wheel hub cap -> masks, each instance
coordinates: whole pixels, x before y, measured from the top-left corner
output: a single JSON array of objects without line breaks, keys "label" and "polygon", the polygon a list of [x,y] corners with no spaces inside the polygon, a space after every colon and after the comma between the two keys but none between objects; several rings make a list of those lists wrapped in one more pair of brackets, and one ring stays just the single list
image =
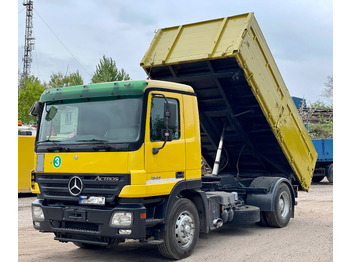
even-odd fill
[{"label": "wheel hub cap", "polygon": [[290,201],[287,193],[286,192],[282,192],[281,196],[280,194],[278,205],[279,211],[282,217],[284,218],[288,215],[290,207]]},{"label": "wheel hub cap", "polygon": [[186,247],[192,243],[194,236],[195,229],[193,220],[191,216],[186,212],[182,212],[179,216],[176,222],[175,229],[175,234],[177,243],[182,247]]}]

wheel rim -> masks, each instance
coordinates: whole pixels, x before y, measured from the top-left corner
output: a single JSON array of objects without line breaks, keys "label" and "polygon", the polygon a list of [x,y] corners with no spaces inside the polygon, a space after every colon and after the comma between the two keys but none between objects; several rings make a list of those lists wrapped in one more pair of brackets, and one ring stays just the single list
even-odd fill
[{"label": "wheel rim", "polygon": [[279,211],[282,217],[282,218],[286,218],[288,216],[290,208],[290,202],[288,194],[286,192],[282,192],[280,195],[278,205]]},{"label": "wheel rim", "polygon": [[191,245],[192,242],[194,238],[195,228],[194,222],[192,217],[187,211],[181,213],[177,219],[175,226],[175,234],[177,243],[180,247],[185,248]]}]

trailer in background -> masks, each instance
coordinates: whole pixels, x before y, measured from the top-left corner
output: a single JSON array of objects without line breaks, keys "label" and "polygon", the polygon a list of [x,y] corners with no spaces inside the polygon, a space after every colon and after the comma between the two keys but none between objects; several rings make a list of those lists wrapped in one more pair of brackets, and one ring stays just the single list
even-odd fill
[{"label": "trailer in background", "polygon": [[312,180],[314,182],[319,182],[326,176],[329,182],[333,184],[333,139],[312,139],[312,141],[316,150],[318,154],[318,156],[315,169]]},{"label": "trailer in background", "polygon": [[[328,138],[326,139],[311,139],[313,143],[318,155],[316,164],[315,169],[312,180],[314,182],[320,182],[326,176],[329,182],[333,184],[333,138]],[[306,103],[305,99],[297,97],[292,97],[293,100],[297,108],[306,108]]]}]

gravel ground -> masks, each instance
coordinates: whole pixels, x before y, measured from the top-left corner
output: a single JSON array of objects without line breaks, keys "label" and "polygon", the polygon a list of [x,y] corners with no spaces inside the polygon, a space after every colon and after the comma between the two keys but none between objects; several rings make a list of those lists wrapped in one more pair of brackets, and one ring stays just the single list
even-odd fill
[{"label": "gravel ground", "polygon": [[[210,233],[207,239],[200,238],[192,256],[181,261],[233,261],[240,262],[247,261],[251,262],[276,261],[291,261],[326,262],[333,261],[333,186],[324,180],[320,183],[312,184],[309,193],[299,192],[298,204],[295,213],[295,218],[291,220],[288,226],[282,229],[262,227],[256,225],[242,226],[225,225],[221,228]],[[127,241],[113,248],[107,249],[90,250],[80,249],[71,243],[63,243],[53,240],[53,233],[40,233],[32,228],[30,204],[36,197],[19,197],[18,202],[18,261],[87,261],[168,261],[159,254],[156,246],[132,241]]]}]

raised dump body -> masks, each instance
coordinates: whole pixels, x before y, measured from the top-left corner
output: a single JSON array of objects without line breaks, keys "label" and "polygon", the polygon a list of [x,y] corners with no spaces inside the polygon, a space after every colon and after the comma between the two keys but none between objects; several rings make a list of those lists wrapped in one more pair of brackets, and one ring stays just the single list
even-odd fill
[{"label": "raised dump body", "polygon": [[151,79],[170,81],[187,84],[193,87],[197,95],[201,127],[201,135],[202,155],[209,164],[214,163],[218,145],[222,132],[225,126],[224,143],[221,165],[221,174],[229,173],[241,177],[276,176],[286,176],[296,185],[300,185],[305,191],[309,189],[316,160],[317,154],[279,71],[253,13],[249,13],[241,15],[162,29],[158,30],[148,50],[142,60],[141,65]]}]

